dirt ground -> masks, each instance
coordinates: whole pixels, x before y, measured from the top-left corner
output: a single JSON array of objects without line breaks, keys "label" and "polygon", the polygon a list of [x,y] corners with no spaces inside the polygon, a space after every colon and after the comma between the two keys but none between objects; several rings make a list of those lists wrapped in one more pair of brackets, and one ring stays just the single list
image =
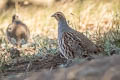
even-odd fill
[{"label": "dirt ground", "polygon": [[[18,49],[11,48],[8,52],[11,54],[9,55],[12,59],[13,58],[11,62],[8,64],[4,64],[4,68],[1,72],[0,70],[0,79],[1,80],[1,78],[6,77],[12,76],[20,73],[33,72],[40,72],[44,70],[45,69],[47,69],[49,71],[53,70],[57,70],[61,68],[69,68],[70,66],[74,66],[74,65],[82,62],[85,61],[91,60],[95,58],[96,57],[92,57],[88,55],[84,55],[79,61],[79,59],[75,62],[73,62],[73,61],[69,63],[68,60],[63,57],[59,51],[57,53],[53,54],[51,54],[49,53],[43,56],[37,56],[33,58],[30,58],[20,57],[21,51],[17,50]],[[24,49],[25,52],[28,53],[30,52],[33,53],[37,50],[31,48],[29,49]],[[98,54],[94,54],[97,56],[98,56]]]},{"label": "dirt ground", "polygon": [[28,60],[22,59],[20,58],[16,60],[17,59],[13,59],[18,62],[13,62],[8,65],[8,64],[4,66],[7,68],[7,69],[1,72],[0,75],[1,76],[6,76],[10,74],[21,73],[21,72],[25,73],[23,72],[36,71],[40,71],[42,69],[53,69],[57,68],[60,64],[65,64],[67,60],[63,57],[62,58],[59,52],[54,55],[52,54],[48,54],[44,57],[37,57],[36,59]]}]

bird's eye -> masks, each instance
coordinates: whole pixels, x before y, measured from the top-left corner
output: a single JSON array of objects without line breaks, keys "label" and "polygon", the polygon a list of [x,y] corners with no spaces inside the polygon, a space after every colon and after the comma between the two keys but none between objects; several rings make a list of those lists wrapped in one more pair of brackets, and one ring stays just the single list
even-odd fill
[{"label": "bird's eye", "polygon": [[58,17],[60,14],[57,14]]}]

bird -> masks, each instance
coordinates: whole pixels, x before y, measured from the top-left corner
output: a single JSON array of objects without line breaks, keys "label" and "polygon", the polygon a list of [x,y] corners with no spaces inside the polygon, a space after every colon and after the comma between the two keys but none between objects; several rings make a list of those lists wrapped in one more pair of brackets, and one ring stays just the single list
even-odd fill
[{"label": "bird", "polygon": [[57,12],[55,13],[50,17],[53,17],[57,20],[58,24],[58,43],[59,49],[63,56],[67,59],[73,59],[82,57],[84,54],[89,53],[97,53],[98,51],[98,47],[82,33],[77,31],[76,30],[71,28],[67,22],[67,21],[64,14],[61,12]]},{"label": "bird", "polygon": [[23,46],[22,45],[27,43],[30,35],[30,32],[26,24],[25,24],[19,19],[19,15],[18,17],[15,13],[12,17],[12,21],[8,26],[6,30],[6,33],[8,41],[14,46],[19,47]]}]

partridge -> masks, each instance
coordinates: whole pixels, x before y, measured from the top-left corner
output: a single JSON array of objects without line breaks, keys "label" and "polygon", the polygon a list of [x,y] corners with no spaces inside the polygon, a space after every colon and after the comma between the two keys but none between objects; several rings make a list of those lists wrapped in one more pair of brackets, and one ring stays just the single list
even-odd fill
[{"label": "partridge", "polygon": [[12,18],[12,23],[8,25],[7,29],[6,30],[7,38],[10,43],[18,47],[21,47],[21,45],[26,44],[29,38],[30,32],[27,26],[21,21],[19,19],[17,15],[13,15]]},{"label": "partridge", "polygon": [[96,53],[98,50],[97,46],[82,33],[79,32],[75,30],[70,27],[69,26],[67,23],[66,19],[63,13],[61,12],[57,12],[53,14],[52,17],[53,17],[57,20],[58,24],[58,43],[60,51],[65,58],[70,59],[79,58],[85,54],[86,53]]}]

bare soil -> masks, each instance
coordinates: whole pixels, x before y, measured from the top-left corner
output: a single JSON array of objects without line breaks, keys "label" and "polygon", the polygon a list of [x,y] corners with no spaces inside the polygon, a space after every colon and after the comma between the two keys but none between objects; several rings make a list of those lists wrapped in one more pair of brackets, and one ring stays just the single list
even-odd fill
[{"label": "bare soil", "polygon": [[24,72],[35,71],[39,71],[43,69],[54,69],[58,67],[59,65],[64,64],[65,64],[67,60],[63,57],[62,58],[59,52],[55,54],[48,54],[44,57],[38,57],[35,59],[30,60],[26,60],[21,58],[15,59],[14,60],[18,62],[13,62],[8,65],[7,63],[5,66],[6,69],[0,73],[0,76],[6,76],[10,74],[14,74],[23,72],[24,74]]}]

